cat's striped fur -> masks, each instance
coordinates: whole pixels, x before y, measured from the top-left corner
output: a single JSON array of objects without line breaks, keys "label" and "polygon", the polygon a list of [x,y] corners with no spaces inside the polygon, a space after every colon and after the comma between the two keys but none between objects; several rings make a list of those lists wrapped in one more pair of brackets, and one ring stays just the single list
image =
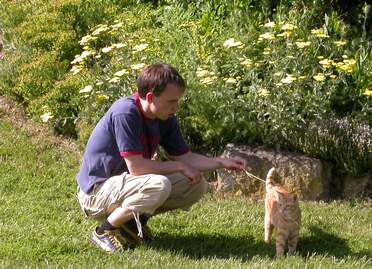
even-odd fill
[{"label": "cat's striped fur", "polygon": [[296,195],[273,183],[273,177],[275,172],[275,168],[271,168],[268,173],[266,179],[265,215],[265,242],[270,244],[274,226],[276,229],[276,255],[280,256],[284,255],[286,242],[288,238],[288,254],[292,254],[296,249],[297,244],[299,237],[299,233],[301,221],[301,212],[299,206],[298,199]]}]

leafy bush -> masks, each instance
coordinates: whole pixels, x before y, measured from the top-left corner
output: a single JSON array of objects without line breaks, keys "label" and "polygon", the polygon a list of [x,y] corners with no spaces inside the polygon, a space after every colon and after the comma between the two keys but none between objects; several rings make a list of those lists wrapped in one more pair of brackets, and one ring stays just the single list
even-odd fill
[{"label": "leafy bush", "polygon": [[[153,28],[149,22],[154,22],[153,10],[138,8],[136,12],[142,14],[141,19],[126,16],[122,24],[100,25],[81,41],[86,49],[75,59],[72,71],[82,72],[88,85],[81,90],[82,98],[87,99],[83,122],[93,118],[92,124],[101,117],[113,100],[134,91],[133,84],[138,68],[159,59],[177,66],[188,81],[188,90],[179,114],[186,135],[196,149],[219,152],[227,142],[258,143],[301,151],[340,163],[343,170],[355,174],[371,169],[365,162],[356,162],[342,155],[347,138],[341,144],[328,142],[325,152],[317,148],[320,144],[310,143],[315,135],[307,131],[310,127],[326,118],[345,116],[353,117],[368,124],[371,117],[368,85],[369,81],[368,64],[370,60],[370,48],[364,49],[362,58],[360,54],[364,44],[347,40],[347,28],[334,12],[326,17],[322,25],[315,26],[305,19],[307,15],[292,11],[287,16],[277,13],[277,17],[263,25],[245,28],[244,32],[232,36],[227,26],[213,24],[214,31],[210,32],[203,14],[192,4],[186,10],[184,6],[177,4],[156,9],[157,28]],[[354,154],[359,154],[357,145],[353,142]],[[114,25],[120,25],[120,30],[113,30]],[[366,158],[367,150],[358,159]],[[174,28],[179,30],[174,35]]]},{"label": "leafy bush", "polygon": [[[34,1],[35,3],[24,1],[20,3],[8,2],[1,5],[0,13],[2,20],[0,28],[4,30],[4,37],[7,48],[7,61],[2,64],[2,71],[0,75],[0,92],[16,97],[18,101],[22,102],[29,114],[37,117],[42,116],[42,121],[50,120],[58,133],[75,136],[76,132],[75,127],[76,118],[79,113],[80,105],[71,100],[77,100],[78,90],[80,84],[75,81],[68,81],[68,72],[70,63],[74,56],[81,51],[78,41],[90,28],[105,20],[111,20],[124,5],[119,2],[113,5],[101,0],[89,1],[69,0],[61,1]],[[44,111],[54,111],[53,116],[47,117],[48,113]],[[8,57],[13,53],[14,57]]]},{"label": "leafy bush", "polygon": [[[370,44],[364,32],[369,12],[363,13],[365,17],[362,34],[357,36],[335,11],[321,1],[308,2],[298,1],[281,1],[280,5],[272,6],[272,1],[144,1],[112,1],[104,6],[103,1],[95,0],[94,4],[86,1],[61,1],[58,16],[62,27],[50,27],[50,34],[43,37],[30,35],[31,45],[53,56],[48,62],[44,53],[39,51],[28,54],[34,65],[29,76],[24,75],[25,65],[22,61],[19,70],[20,77],[27,77],[24,84],[14,83],[19,95],[30,100],[30,111],[53,123],[60,132],[75,134],[74,129],[77,123],[80,140],[85,140],[95,124],[114,100],[135,91],[134,81],[142,67],[156,61],[168,62],[178,68],[188,82],[188,88],[179,112],[180,121],[185,135],[195,149],[215,153],[221,151],[226,143],[256,143],[299,151],[333,161],[340,173],[346,172],[357,175],[371,170],[370,153],[370,143],[353,137],[362,137],[362,126],[370,127],[372,123],[371,54]],[[71,62],[69,75],[65,74],[68,64],[67,60]],[[48,23],[53,25],[53,20],[44,18]],[[332,124],[345,121],[351,124]],[[53,60],[61,64],[52,66]],[[324,128],[328,129],[328,135],[324,135]],[[64,30],[57,35],[58,28]],[[46,81],[40,86],[40,80]],[[34,55],[39,55],[37,62]]]},{"label": "leafy bush", "polygon": [[362,171],[369,171],[371,167],[372,157],[372,128],[367,125],[362,125],[359,123],[347,118],[337,119],[332,118],[330,119],[324,119],[312,125],[307,129],[308,135],[303,136],[304,140],[300,142],[304,152],[327,160],[340,160],[334,164],[336,164],[336,169],[340,171],[346,171],[357,176]]}]

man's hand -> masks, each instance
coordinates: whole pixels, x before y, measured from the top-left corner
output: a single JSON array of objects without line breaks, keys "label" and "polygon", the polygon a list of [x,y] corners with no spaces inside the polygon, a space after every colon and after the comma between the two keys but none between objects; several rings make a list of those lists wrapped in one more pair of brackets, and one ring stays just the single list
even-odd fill
[{"label": "man's hand", "polygon": [[234,157],[230,158],[220,158],[221,163],[223,168],[229,169],[232,170],[241,170],[245,169],[246,165],[246,160],[243,159],[239,157]]},{"label": "man's hand", "polygon": [[183,163],[183,167],[181,171],[181,173],[185,175],[190,181],[190,184],[193,185],[199,183],[201,180],[201,174],[199,170],[185,163]]},{"label": "man's hand", "polygon": [[216,157],[209,157],[202,155],[194,153],[188,152],[189,153],[179,156],[172,156],[172,159],[182,163],[182,165],[178,171],[179,171],[183,174],[190,179],[192,185],[193,184],[197,183],[201,180],[200,173],[206,171],[224,168],[232,170],[241,170],[245,169],[246,165],[246,160],[239,157],[226,158]]}]

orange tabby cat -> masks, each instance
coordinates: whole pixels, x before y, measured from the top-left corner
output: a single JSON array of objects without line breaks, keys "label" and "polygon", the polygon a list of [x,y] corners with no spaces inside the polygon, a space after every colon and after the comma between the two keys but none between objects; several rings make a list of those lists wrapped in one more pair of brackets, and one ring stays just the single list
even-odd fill
[{"label": "orange tabby cat", "polygon": [[266,183],[265,213],[265,242],[270,244],[273,228],[276,227],[276,255],[280,256],[284,255],[286,241],[288,238],[288,254],[292,254],[296,250],[296,246],[299,238],[299,232],[301,219],[301,215],[297,195],[289,192],[282,187],[273,184],[273,176],[276,168],[271,168],[267,174]]}]

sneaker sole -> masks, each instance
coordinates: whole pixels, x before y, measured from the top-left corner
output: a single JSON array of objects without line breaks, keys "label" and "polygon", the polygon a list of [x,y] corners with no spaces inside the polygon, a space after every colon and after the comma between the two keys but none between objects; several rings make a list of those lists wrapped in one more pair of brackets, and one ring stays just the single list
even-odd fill
[{"label": "sneaker sole", "polygon": [[101,244],[92,238],[90,238],[89,241],[98,248],[107,253],[112,255],[117,254],[119,254],[123,252],[124,250],[124,245],[121,250],[112,251],[112,250],[107,249],[103,248]]},{"label": "sneaker sole", "polygon": [[103,251],[104,251],[109,254],[113,254],[116,253],[112,251],[104,248],[98,243],[94,240],[91,238],[89,241],[98,248],[102,250]]}]

